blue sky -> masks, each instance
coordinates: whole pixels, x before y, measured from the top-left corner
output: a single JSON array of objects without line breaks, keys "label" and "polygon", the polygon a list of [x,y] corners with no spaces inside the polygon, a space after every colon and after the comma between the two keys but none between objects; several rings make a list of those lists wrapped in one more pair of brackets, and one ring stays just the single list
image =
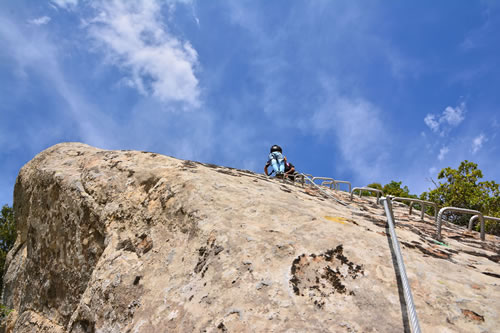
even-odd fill
[{"label": "blue sky", "polygon": [[412,2],[360,1],[159,1],[18,0],[1,2],[0,11],[0,204],[12,202],[13,186],[19,169],[40,151],[59,142],[76,141],[107,149],[133,149],[151,151],[177,157],[262,172],[271,144],[280,144],[289,160],[302,172],[351,181],[355,187],[375,182],[403,181],[415,195],[428,189],[442,167],[457,167],[464,158],[476,162],[488,180],[500,180],[500,34],[500,5],[495,1],[418,1]]}]

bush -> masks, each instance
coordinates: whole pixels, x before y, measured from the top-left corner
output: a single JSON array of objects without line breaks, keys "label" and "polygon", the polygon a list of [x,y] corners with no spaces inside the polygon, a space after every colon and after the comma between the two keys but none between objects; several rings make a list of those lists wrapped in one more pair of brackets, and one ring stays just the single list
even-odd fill
[{"label": "bush", "polygon": [[13,246],[17,235],[13,209],[7,205],[4,205],[1,211],[0,218],[0,294],[3,289],[3,279],[6,257],[8,252]]}]

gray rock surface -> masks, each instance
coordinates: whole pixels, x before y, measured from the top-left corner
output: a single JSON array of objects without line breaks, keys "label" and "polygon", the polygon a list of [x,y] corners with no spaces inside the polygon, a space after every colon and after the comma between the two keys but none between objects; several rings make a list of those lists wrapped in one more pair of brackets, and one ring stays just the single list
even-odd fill
[{"label": "gray rock surface", "polygon": [[[401,332],[409,329],[404,302],[396,276],[384,211],[372,198],[356,198],[351,202],[346,192],[329,192],[349,205],[344,206],[324,196],[315,189],[272,179],[247,171],[181,160],[148,152],[102,150],[78,143],[63,143],[43,151],[21,169],[15,187],[14,207],[19,229],[18,240],[8,256],[3,303],[13,309],[2,328],[8,332]],[[435,242],[433,218],[427,216],[423,223],[417,214],[409,216],[406,205],[394,204],[397,230],[422,332],[496,332],[500,326],[500,240],[488,234],[486,242],[480,242],[478,233],[451,226],[443,227],[443,246]]]}]

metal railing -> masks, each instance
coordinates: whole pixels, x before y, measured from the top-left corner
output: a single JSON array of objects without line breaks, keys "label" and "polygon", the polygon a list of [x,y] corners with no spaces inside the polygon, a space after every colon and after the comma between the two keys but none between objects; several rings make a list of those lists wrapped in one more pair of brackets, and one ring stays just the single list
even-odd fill
[{"label": "metal railing", "polygon": [[[327,193],[323,188],[322,190],[321,186],[315,183],[314,182],[307,174],[301,174],[304,178],[305,180],[309,182],[327,197],[332,199],[337,202],[345,206],[348,206],[348,204],[334,197],[329,193]],[[322,178],[326,178],[324,177],[314,177],[317,179]]]},{"label": "metal railing", "polygon": [[[471,231],[474,223],[479,217],[479,215],[473,215],[469,221],[468,230]],[[483,216],[483,219],[486,220],[496,221],[500,222],[500,218],[493,217],[487,216]]]},{"label": "metal railing", "polygon": [[348,184],[349,190],[348,192],[351,192],[351,187],[352,189],[351,183],[349,181],[335,180],[335,190],[339,190],[339,184]]},{"label": "metal railing", "polygon": [[[329,184],[330,189],[337,190],[339,190],[339,184],[348,184],[349,190],[348,192],[351,192],[351,184],[349,181],[335,180],[330,178],[331,180],[324,180],[321,184],[321,186],[328,186]],[[321,179],[325,178],[326,179],[326,177],[316,177],[312,179],[314,180],[317,179]]]},{"label": "metal railing", "polygon": [[307,177],[309,182],[312,183],[312,180],[311,182],[310,178],[314,177],[310,174],[301,173],[300,176],[301,174],[303,181],[304,179],[304,185],[306,182],[306,177]]},{"label": "metal railing", "polygon": [[372,188],[366,187],[354,187],[351,191],[351,193],[350,198],[352,202],[354,192],[357,190],[359,190],[359,197],[361,198],[363,190],[364,191],[373,192],[377,194],[377,204],[379,204],[379,199],[383,194],[384,193],[380,190]]},{"label": "metal railing", "polygon": [[[449,211],[457,212],[467,214],[478,215],[481,224],[480,229],[481,229],[480,234],[481,240],[485,241],[484,219],[482,213],[476,210],[454,207],[445,207],[441,208],[438,214],[436,225],[437,225],[437,234],[436,236],[437,240],[441,240],[441,232],[442,216],[444,212]],[[468,225],[471,225],[470,221]]]},{"label": "metal railing", "polygon": [[302,184],[303,186],[305,183],[305,179],[303,174],[301,174],[295,173],[297,174],[294,174],[292,179],[291,179],[293,183],[297,182]]},{"label": "metal railing", "polygon": [[335,181],[333,180],[331,181],[324,181],[320,184],[323,186],[328,186],[329,184],[330,189],[335,189]]},{"label": "metal railing", "polygon": [[398,197],[393,197],[392,200],[399,201],[408,201],[410,202],[409,209],[409,215],[413,214],[412,213],[413,203],[417,203],[421,205],[421,217],[420,215],[422,222],[424,219],[425,211],[425,207],[427,206],[431,206],[435,208],[434,214],[435,222],[437,222],[437,204],[433,202],[412,198]]},{"label": "metal railing", "polygon": [[409,316],[412,332],[417,333],[421,332],[417,315],[411,291],[404,264],[398,240],[396,234],[394,224],[394,215],[393,215],[391,198],[389,197],[382,197],[380,200],[383,204],[387,219],[389,227],[390,236],[395,254],[401,280],[403,287],[404,297],[406,302],[408,315]]},{"label": "metal railing", "polygon": [[[328,177],[312,177],[312,182],[316,184],[315,181],[318,180],[323,180],[323,181],[320,185],[324,186],[335,182],[336,181],[332,178]],[[325,184],[326,183],[328,184]]]},{"label": "metal railing", "polygon": [[[455,207],[445,207],[440,210],[438,214],[437,209],[437,204],[433,202],[413,198],[397,197],[387,196],[396,201],[409,201],[409,215],[412,214],[413,203],[421,204],[421,220],[424,221],[425,210],[426,206],[434,207],[434,216],[437,229],[436,239],[441,240],[441,232],[442,216],[445,211],[452,211],[467,214],[475,214],[470,218],[468,229],[471,230],[474,222],[479,218],[481,223],[480,226],[480,234],[481,240],[485,240],[484,220],[487,219],[489,220],[500,221],[500,218],[491,217],[487,216],[483,216],[481,212],[473,210]],[[349,184],[350,200],[353,200],[354,191],[359,191],[359,196],[361,199],[363,191],[374,193],[377,195],[377,204],[380,204],[380,197],[383,196],[383,191],[368,187],[355,187],[351,189],[351,183],[347,181],[335,180],[329,177],[312,177],[312,175],[303,173],[294,175],[293,182],[298,182],[304,185],[309,183],[317,188],[325,195],[344,205],[348,205],[325,192],[321,187],[329,185],[330,189],[338,190],[340,183]],[[319,185],[314,182],[317,180],[323,180],[323,182]]]}]

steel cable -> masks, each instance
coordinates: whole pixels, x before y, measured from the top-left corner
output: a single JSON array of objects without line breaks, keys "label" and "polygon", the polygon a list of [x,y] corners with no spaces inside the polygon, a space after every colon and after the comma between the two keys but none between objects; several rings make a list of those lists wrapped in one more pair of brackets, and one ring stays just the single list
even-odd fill
[{"label": "steel cable", "polygon": [[387,218],[389,226],[390,235],[393,247],[395,254],[400,276],[402,282],[405,300],[406,302],[408,315],[409,315],[412,332],[417,333],[421,332],[417,315],[407,276],[398,240],[397,239],[394,224],[394,217],[392,209],[392,203],[390,197],[383,197],[379,200],[382,201]]}]

